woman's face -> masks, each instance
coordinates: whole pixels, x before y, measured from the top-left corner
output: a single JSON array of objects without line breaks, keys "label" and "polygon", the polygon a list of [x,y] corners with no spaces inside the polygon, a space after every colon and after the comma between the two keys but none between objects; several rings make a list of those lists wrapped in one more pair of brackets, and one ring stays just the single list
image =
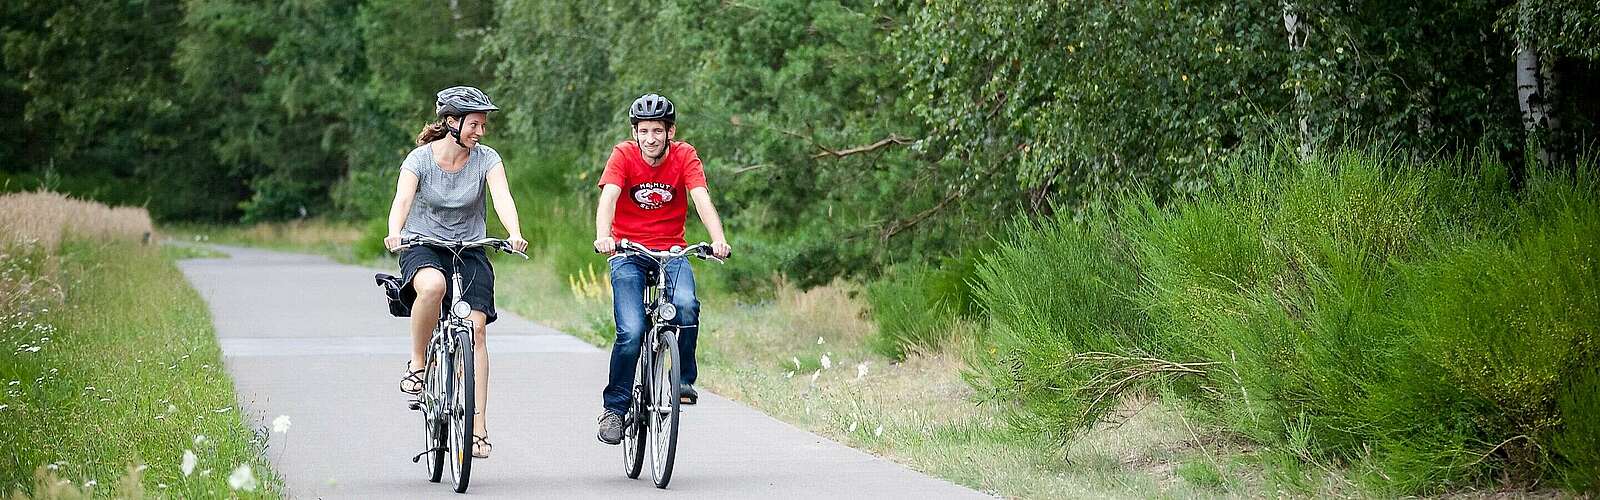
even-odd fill
[{"label": "woman's face", "polygon": [[486,113],[471,113],[463,116],[459,125],[460,136],[462,144],[468,148],[476,147],[486,131]]}]

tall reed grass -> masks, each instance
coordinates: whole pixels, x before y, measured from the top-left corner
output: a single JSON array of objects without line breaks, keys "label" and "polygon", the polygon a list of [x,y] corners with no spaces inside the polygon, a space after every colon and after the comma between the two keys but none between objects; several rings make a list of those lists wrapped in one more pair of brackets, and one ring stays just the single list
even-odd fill
[{"label": "tall reed grass", "polygon": [[1166,387],[1212,425],[1242,439],[1294,453],[1305,462],[1352,464],[1376,492],[1425,493],[1490,482],[1521,486],[1554,484],[1593,490],[1600,453],[1593,436],[1600,393],[1594,374],[1600,351],[1600,188],[1593,178],[1537,174],[1523,191],[1510,190],[1503,165],[1486,158],[1425,161],[1357,151],[1306,159],[1280,151],[1243,157],[1220,174],[1212,190],[1190,201],[1157,207],[1148,196],[1135,196],[1052,221],[1016,224],[1015,235],[979,267],[977,294],[990,316],[995,353],[977,362],[975,382],[994,400],[1011,406],[1013,423],[1065,439],[1102,420],[1119,400],[1144,388]]}]

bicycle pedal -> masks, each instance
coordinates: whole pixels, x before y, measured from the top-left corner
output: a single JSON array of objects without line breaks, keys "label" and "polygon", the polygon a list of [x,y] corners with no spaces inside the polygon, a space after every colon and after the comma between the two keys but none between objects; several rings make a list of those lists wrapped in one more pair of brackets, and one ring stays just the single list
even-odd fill
[{"label": "bicycle pedal", "polygon": [[413,400],[408,400],[407,406],[409,410],[420,411],[424,408],[421,401],[416,399],[411,399]]}]

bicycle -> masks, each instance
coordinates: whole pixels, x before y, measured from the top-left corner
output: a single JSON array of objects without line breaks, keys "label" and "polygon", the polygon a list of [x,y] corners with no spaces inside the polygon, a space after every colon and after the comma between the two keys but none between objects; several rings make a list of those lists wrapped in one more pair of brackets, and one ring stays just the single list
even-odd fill
[{"label": "bicycle", "polygon": [[423,413],[425,450],[412,458],[414,464],[425,458],[430,482],[440,482],[447,452],[454,492],[464,493],[469,485],[472,457],[472,419],[476,412],[475,388],[476,382],[472,322],[469,318],[471,306],[462,299],[461,252],[473,248],[491,248],[528,258],[526,254],[513,249],[508,241],[491,238],[470,241],[448,241],[422,236],[404,238],[394,253],[417,246],[431,246],[452,252],[452,273],[446,301],[450,306],[442,312],[427,346],[423,389],[416,399],[410,401],[409,408]]},{"label": "bicycle", "polygon": [[648,332],[642,336],[639,360],[636,366],[633,402],[624,418],[624,471],[628,478],[637,479],[642,471],[643,457],[648,443],[651,453],[652,475],[656,488],[666,488],[671,478],[676,451],[680,409],[680,371],[677,339],[678,327],[670,324],[677,312],[670,300],[670,286],[663,271],[668,262],[675,258],[693,256],[722,263],[723,259],[713,256],[710,245],[702,242],[685,248],[674,247],[667,251],[653,251],[634,242],[621,240],[614,255],[610,259],[639,255],[649,257],[657,263],[655,269],[646,271],[646,287],[644,297]]}]

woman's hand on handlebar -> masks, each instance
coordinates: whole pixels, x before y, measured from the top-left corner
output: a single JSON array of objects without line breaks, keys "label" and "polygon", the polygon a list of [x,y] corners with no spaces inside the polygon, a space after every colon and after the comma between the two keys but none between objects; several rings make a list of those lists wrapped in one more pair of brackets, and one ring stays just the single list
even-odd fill
[{"label": "woman's hand on handlebar", "polygon": [[515,252],[521,253],[525,253],[529,243],[519,235],[514,235],[506,239],[506,241]]},{"label": "woman's hand on handlebar", "polygon": [[394,253],[402,244],[402,237],[398,235],[392,235],[392,234],[385,237],[383,241],[386,248],[390,253]]}]

